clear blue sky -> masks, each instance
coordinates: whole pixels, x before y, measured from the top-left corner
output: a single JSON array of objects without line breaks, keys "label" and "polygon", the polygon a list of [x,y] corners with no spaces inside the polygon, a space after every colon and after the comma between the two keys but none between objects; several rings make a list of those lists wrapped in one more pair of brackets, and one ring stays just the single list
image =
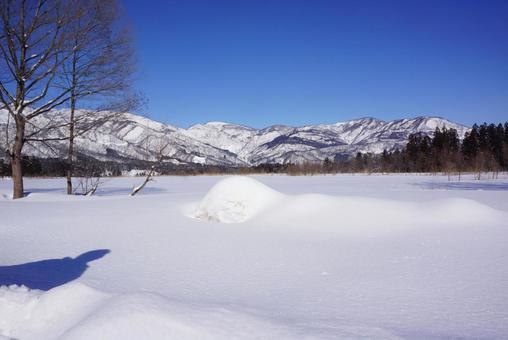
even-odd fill
[{"label": "clear blue sky", "polygon": [[331,0],[284,1],[270,0],[122,0],[123,6],[134,31],[139,62],[136,87],[145,94],[149,102],[145,113],[151,118],[184,127],[209,121],[225,121],[260,127],[275,124],[299,125],[317,123],[327,123],[367,116],[386,120],[421,115],[439,115],[461,123],[508,121],[508,1],[482,0],[475,1],[419,0],[353,0],[349,1]]}]

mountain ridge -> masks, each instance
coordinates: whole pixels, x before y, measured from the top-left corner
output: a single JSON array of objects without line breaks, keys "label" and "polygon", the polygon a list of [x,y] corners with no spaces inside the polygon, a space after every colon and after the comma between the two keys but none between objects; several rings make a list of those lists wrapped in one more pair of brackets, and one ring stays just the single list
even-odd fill
[{"label": "mountain ridge", "polygon": [[[437,127],[455,128],[461,138],[469,128],[441,117],[423,116],[386,121],[372,117],[366,117],[328,124],[322,124],[298,126],[274,125],[259,129],[239,124],[214,121],[183,128],[153,120],[147,117],[128,113],[124,113],[86,133],[76,139],[76,149],[81,153],[102,160],[123,162],[128,159],[154,161],[155,153],[149,142],[154,139],[164,139],[168,144],[167,154],[169,161],[175,164],[199,164],[229,166],[247,166],[265,163],[282,163],[319,162],[325,159],[344,159],[359,152],[380,153],[385,149],[391,151],[405,146],[409,134],[419,132],[430,135]],[[26,145],[25,154],[42,157],[65,157],[65,141],[54,142],[51,149],[44,145]],[[6,121],[6,111],[0,111],[0,127],[4,128]],[[52,132],[57,136],[65,136],[65,128]],[[54,116],[64,121],[65,109]],[[46,123],[42,116],[36,123],[42,126]]]}]

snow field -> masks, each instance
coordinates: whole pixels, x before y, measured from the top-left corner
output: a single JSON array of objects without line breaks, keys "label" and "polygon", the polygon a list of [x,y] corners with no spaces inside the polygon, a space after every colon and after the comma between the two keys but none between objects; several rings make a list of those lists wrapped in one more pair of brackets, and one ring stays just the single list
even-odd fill
[{"label": "snow field", "polygon": [[[30,180],[26,188],[33,193],[20,201],[0,200],[0,282],[7,266],[77,255],[95,249],[110,249],[110,253],[88,264],[79,278],[44,292],[15,286],[0,288],[0,335],[18,339],[88,339],[92,338],[153,339],[229,339],[452,338],[503,338],[508,332],[508,245],[508,210],[507,179],[450,186],[444,177],[408,176],[330,176],[298,177],[276,176],[226,177],[203,176],[190,178],[174,177],[158,178],[147,191],[133,198],[127,196],[137,179],[115,179],[104,184],[97,197],[69,199],[57,189],[64,184],[63,180]],[[0,193],[7,193],[9,182],[0,182]]]}]

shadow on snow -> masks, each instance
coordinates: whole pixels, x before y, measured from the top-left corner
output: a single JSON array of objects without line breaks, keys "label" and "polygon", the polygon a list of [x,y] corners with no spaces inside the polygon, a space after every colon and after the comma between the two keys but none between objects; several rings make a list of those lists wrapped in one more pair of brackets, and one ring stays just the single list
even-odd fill
[{"label": "shadow on snow", "polygon": [[48,290],[61,285],[65,284],[78,278],[89,268],[88,263],[92,261],[100,259],[111,251],[107,249],[99,249],[84,253],[74,258],[67,257],[59,259],[51,259],[9,266],[0,266],[0,286],[5,285],[23,285],[32,289]]},{"label": "shadow on snow", "polygon": [[457,190],[473,190],[496,191],[504,191],[508,190],[508,183],[496,183],[474,182],[436,182],[438,183],[430,182],[416,184],[421,187],[426,189]]},{"label": "shadow on snow", "polygon": [[[121,187],[99,187],[94,195],[95,196],[114,196],[116,195],[129,196],[135,186],[136,185]],[[24,196],[28,196],[31,194],[53,194],[66,195],[66,191],[64,189],[50,188],[32,188],[25,191]],[[166,193],[169,191],[162,188],[154,187],[145,187],[138,195],[146,195],[153,194]],[[142,180],[140,180],[140,184]]]},{"label": "shadow on snow", "polygon": [[[107,196],[122,195],[126,195],[126,196],[130,195],[135,185],[131,187],[107,187],[103,188],[99,187],[95,195],[96,196]],[[139,193],[139,195],[152,194],[165,193],[169,192],[165,189],[156,187],[151,187],[147,186]],[[142,180],[141,181],[137,184],[141,184]]]}]

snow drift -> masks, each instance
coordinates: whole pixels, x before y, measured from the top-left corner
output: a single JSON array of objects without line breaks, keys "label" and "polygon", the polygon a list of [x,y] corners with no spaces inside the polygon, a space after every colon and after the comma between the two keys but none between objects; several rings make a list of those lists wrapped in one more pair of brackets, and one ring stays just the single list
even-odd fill
[{"label": "snow drift", "polygon": [[220,181],[209,191],[201,202],[194,216],[201,219],[227,223],[233,223],[244,222],[277,203],[284,195],[272,189],[258,181],[249,177],[239,176],[233,176]]},{"label": "snow drift", "polygon": [[[475,221],[480,223],[491,219],[495,221],[500,215],[496,210],[472,200],[460,198],[449,198],[422,203],[406,202],[376,198],[337,196],[314,194],[285,195],[251,177],[239,176],[232,176],[224,179],[215,184],[208,192],[191,215],[196,218],[210,221],[226,223],[239,223],[248,221],[257,216],[270,220],[297,227],[301,225],[301,221],[310,219],[320,226],[316,231],[323,230],[330,215],[340,216],[341,224],[333,223],[331,228],[336,232],[345,232],[352,231],[363,232],[367,229],[379,232],[388,232],[410,228],[414,228],[417,220],[424,223],[416,223],[428,228],[434,225],[438,225],[440,221],[447,221],[448,225],[461,225],[465,223]],[[304,223],[305,228],[310,227]]]},{"label": "snow drift", "polygon": [[[331,339],[330,336],[312,336],[296,327],[290,327],[239,311],[228,309],[184,304],[172,301],[160,295],[146,292],[127,294],[107,294],[80,283],[70,283],[45,292],[38,290],[30,290],[22,286],[0,287],[0,339],[11,338],[28,340],[49,339],[71,340],[112,339],[132,340],[145,339],[210,339],[214,340],[231,339]],[[379,336],[390,338],[389,334],[373,330]]]}]

